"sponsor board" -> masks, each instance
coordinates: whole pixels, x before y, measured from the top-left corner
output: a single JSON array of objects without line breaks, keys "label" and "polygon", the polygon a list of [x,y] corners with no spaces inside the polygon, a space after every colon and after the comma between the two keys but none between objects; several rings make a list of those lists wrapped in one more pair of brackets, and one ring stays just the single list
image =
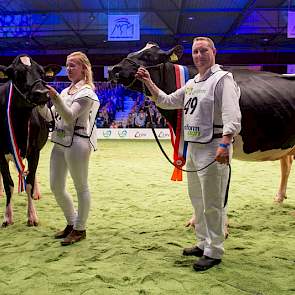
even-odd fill
[{"label": "sponsor board", "polygon": [[[136,139],[140,140],[149,139],[154,139],[154,136],[151,129],[149,128],[97,128],[98,139]],[[156,128],[155,131],[159,139],[170,139],[170,132],[168,128]]]}]

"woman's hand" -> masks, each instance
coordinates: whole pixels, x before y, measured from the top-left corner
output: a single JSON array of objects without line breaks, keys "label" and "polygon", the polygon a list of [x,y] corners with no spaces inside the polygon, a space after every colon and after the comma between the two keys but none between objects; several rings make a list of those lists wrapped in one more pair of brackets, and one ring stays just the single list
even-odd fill
[{"label": "woman's hand", "polygon": [[57,91],[52,87],[48,85],[46,85],[46,87],[49,91],[49,95],[52,100],[54,101],[56,100],[58,95],[59,95]]}]

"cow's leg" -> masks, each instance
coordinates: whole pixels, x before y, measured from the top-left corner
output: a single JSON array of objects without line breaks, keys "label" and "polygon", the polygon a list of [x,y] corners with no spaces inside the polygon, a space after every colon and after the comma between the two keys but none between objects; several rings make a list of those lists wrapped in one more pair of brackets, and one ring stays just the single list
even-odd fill
[{"label": "cow's leg", "polygon": [[36,173],[38,163],[40,154],[40,150],[34,150],[27,156],[28,164],[28,171],[29,171],[26,179],[27,183],[26,189],[28,200],[28,207],[27,214],[28,218],[27,223],[28,226],[38,226],[38,219],[37,215],[36,210],[33,203],[33,196],[35,183]]},{"label": "cow's leg", "polygon": [[277,193],[274,199],[274,202],[277,203],[283,203],[284,199],[286,199],[287,198],[286,193],[287,188],[287,184],[290,173],[293,160],[293,156],[285,156],[280,159],[281,172],[281,176],[280,185]]},{"label": "cow's leg", "polygon": [[38,226],[38,219],[36,210],[33,202],[32,193],[32,188],[31,184],[27,184],[26,189],[28,201],[28,207],[27,214],[28,218],[27,223],[28,226]]},{"label": "cow's leg", "polygon": [[4,188],[5,189],[6,199],[6,207],[4,215],[4,219],[1,227],[5,227],[9,225],[13,224],[13,211],[11,202],[11,198],[13,193],[14,184],[9,171],[9,165],[5,158],[4,154],[2,152],[0,155],[0,170],[2,175]]},{"label": "cow's leg", "polygon": [[0,197],[3,197],[4,195],[4,191],[3,180],[1,172],[0,175]]},{"label": "cow's leg", "polygon": [[40,187],[37,176],[35,176],[34,187],[33,196],[34,200],[38,200],[41,199],[41,194]]}]

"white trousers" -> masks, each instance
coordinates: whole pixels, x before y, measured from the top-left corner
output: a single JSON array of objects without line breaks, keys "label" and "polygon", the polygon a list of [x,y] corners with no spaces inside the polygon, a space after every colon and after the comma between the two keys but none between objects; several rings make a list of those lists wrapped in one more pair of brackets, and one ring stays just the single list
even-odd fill
[{"label": "white trousers", "polygon": [[[215,162],[204,170],[197,172],[187,172],[188,184],[188,192],[195,212],[196,220],[196,224],[195,229],[198,242],[197,246],[204,250],[204,255],[208,256],[212,258],[221,259],[224,252],[224,248],[223,244],[224,240],[224,227],[226,215],[225,200],[227,192],[227,188],[229,179],[229,166]],[[215,139],[210,143],[206,144],[188,143],[187,160],[187,170],[197,170],[204,167],[214,160],[216,152],[220,139]],[[230,147],[230,159],[232,155],[232,147]]]},{"label": "white trousers", "polygon": [[[88,184],[88,169],[91,150],[89,139],[76,136],[74,136],[72,146],[70,147],[64,147],[55,143],[51,153],[50,164],[50,186],[58,204],[62,209],[68,225],[73,225],[75,230],[85,230],[90,208],[90,194]],[[66,179],[69,170],[76,190],[78,201],[78,209],[76,212],[74,205],[73,200],[69,193],[66,190]]]}]

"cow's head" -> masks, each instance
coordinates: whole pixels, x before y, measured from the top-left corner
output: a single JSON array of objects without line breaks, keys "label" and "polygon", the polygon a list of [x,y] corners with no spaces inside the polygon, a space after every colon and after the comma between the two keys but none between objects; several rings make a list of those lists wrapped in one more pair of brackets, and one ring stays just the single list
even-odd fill
[{"label": "cow's head", "polygon": [[14,92],[24,99],[24,103],[34,106],[44,104],[49,100],[48,90],[45,86],[45,81],[46,77],[54,77],[61,69],[61,67],[57,65],[50,65],[44,68],[40,65],[34,61],[27,55],[18,55],[14,60],[8,67],[0,66],[0,78],[5,79],[11,80],[14,86]]},{"label": "cow's head", "polygon": [[149,42],[144,48],[136,52],[130,54],[119,63],[115,66],[109,67],[109,77],[111,81],[117,82],[122,84],[126,86],[130,85],[134,80],[134,76],[139,66],[143,66],[149,69],[164,63],[171,62],[177,62],[182,55],[183,51],[183,47],[180,45],[178,45],[171,49],[172,50],[165,51],[159,48],[157,44]]}]

